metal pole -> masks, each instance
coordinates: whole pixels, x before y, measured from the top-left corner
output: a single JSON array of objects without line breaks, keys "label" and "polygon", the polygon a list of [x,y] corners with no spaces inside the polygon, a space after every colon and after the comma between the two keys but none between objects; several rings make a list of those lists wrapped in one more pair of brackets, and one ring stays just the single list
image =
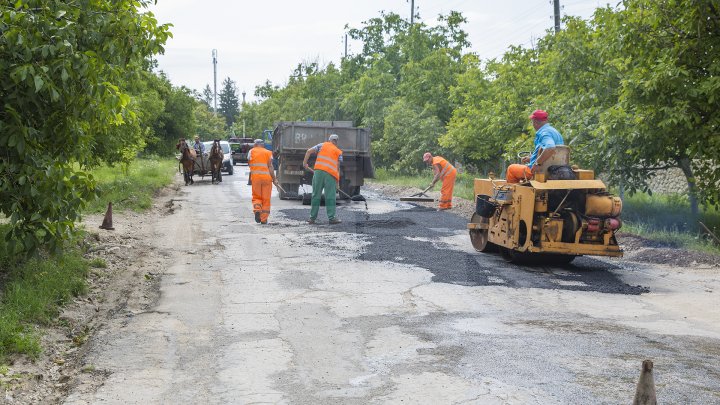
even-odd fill
[{"label": "metal pole", "polygon": [[348,50],[347,43],[347,34],[345,34],[344,52],[344,58],[347,58],[347,48]]},{"label": "metal pole", "polygon": [[[240,94],[242,94],[242,107],[244,113],[244,108],[245,102],[246,92],[244,91]],[[243,113],[243,137],[246,137],[245,118]]]},{"label": "metal pole", "polygon": [[560,22],[560,0],[554,0],[554,23],[555,33],[559,32],[561,27]]},{"label": "metal pole", "polygon": [[214,80],[214,112],[217,117],[217,50],[213,48],[212,53],[213,60]]},{"label": "metal pole", "polygon": [[414,4],[414,0],[411,0],[411,6],[410,21],[412,26],[414,23],[414,9],[415,11]]}]

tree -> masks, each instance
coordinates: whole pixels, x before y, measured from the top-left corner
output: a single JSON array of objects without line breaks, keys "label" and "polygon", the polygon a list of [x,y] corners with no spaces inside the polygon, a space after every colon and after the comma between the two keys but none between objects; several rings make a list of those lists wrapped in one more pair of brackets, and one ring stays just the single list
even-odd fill
[{"label": "tree", "polygon": [[219,95],[219,103],[218,112],[225,118],[226,126],[230,127],[233,123],[239,111],[239,102],[236,84],[228,77],[222,82],[222,89]]},{"label": "tree", "polygon": [[210,87],[208,83],[203,90],[201,96],[200,100],[204,103],[206,104],[206,106],[212,110],[214,107],[214,93],[212,89]]},{"label": "tree", "polygon": [[679,167],[685,175],[690,192],[690,200],[693,213],[698,213],[698,203],[716,204],[720,202],[720,167],[717,156],[720,152],[718,130],[720,123],[720,15],[717,2],[707,1],[634,0],[624,2],[624,9],[615,13],[616,23],[605,33],[622,37],[607,37],[608,46],[617,50],[615,57],[607,61],[607,65],[616,67],[622,75],[617,103],[604,114],[602,128],[607,133],[618,134],[623,150],[618,154],[610,157],[610,164],[618,167],[617,175],[638,179],[634,186],[644,187],[647,174],[660,167]]},{"label": "tree", "polygon": [[0,108],[0,148],[3,152],[0,162],[0,211],[10,219],[12,229],[7,238],[19,251],[32,252],[45,243],[52,249],[60,248],[62,242],[72,231],[80,210],[95,193],[93,178],[82,169],[103,161],[114,162],[121,159],[121,154],[112,153],[113,145],[133,142],[135,138],[124,138],[126,132],[114,129],[137,118],[136,105],[125,91],[127,83],[147,67],[150,55],[162,51],[162,45],[170,35],[167,25],[158,25],[153,15],[146,10],[148,0],[101,0],[79,3],[56,0],[18,0],[0,9],[0,83],[3,93],[3,104]]},{"label": "tree", "polygon": [[469,55],[463,59],[468,69],[457,77],[457,85],[451,88],[451,99],[455,106],[448,127],[447,133],[441,137],[440,144],[451,150],[468,163],[486,167],[492,170],[499,170],[498,161],[504,154],[517,152],[514,148],[527,144],[527,138],[520,135],[530,129],[527,117],[534,107],[541,107],[543,102],[536,99],[541,92],[537,79],[542,74],[532,74],[537,68],[537,52],[519,47],[512,47],[500,61],[491,60],[482,68],[476,57]]},{"label": "tree", "polygon": [[192,112],[196,126],[193,134],[198,134],[201,138],[206,140],[215,139],[220,139],[224,138],[226,134],[224,118],[213,113],[204,102],[195,104]]},{"label": "tree", "polygon": [[407,173],[416,173],[426,167],[422,160],[422,156],[424,152],[430,151],[434,154],[442,154],[447,156],[443,151],[439,150],[437,140],[443,129],[443,125],[435,115],[412,105],[402,98],[398,98],[388,109],[384,126],[386,133],[383,138],[373,143],[374,153],[385,166],[397,171]]}]

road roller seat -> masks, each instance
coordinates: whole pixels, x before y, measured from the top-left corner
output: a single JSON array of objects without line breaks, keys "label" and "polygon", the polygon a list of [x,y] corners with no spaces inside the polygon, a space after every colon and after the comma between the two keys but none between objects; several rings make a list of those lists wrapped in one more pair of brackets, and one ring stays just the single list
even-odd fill
[{"label": "road roller seat", "polygon": [[565,166],[569,165],[570,159],[570,153],[571,147],[564,145],[558,145],[554,147],[554,154],[541,165],[536,168],[535,175],[539,174],[543,174],[543,177],[547,175],[547,171],[550,166]]}]

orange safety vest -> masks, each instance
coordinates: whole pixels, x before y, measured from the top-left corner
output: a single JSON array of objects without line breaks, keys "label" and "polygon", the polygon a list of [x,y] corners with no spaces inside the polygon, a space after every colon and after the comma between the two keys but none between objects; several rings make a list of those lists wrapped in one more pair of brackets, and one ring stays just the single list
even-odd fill
[{"label": "orange safety vest", "polygon": [[251,154],[249,164],[251,180],[272,180],[270,173],[272,169],[272,152],[263,147],[257,146],[251,149]]},{"label": "orange safety vest", "polygon": [[320,151],[317,155],[314,170],[322,170],[332,175],[335,179],[339,181],[339,157],[342,155],[342,151],[333,143],[329,141],[323,143]]},{"label": "orange safety vest", "polygon": [[439,156],[432,157],[432,165],[440,164],[440,174],[439,179],[443,180],[445,176],[452,173],[456,173],[456,170],[454,166],[450,164],[447,160]]}]

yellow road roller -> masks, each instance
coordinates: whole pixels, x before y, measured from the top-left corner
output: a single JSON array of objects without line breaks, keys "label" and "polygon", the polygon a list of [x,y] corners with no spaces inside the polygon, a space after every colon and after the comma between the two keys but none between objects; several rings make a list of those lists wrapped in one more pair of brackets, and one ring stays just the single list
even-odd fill
[{"label": "yellow road roller", "polygon": [[537,169],[532,179],[515,184],[508,184],[503,180],[491,178],[474,180],[474,189],[476,196],[476,209],[467,225],[472,245],[477,251],[484,252],[499,250],[505,260],[515,263],[542,263],[565,264],[582,255],[621,257],[623,253],[616,239],[616,233],[623,224],[619,218],[622,210],[622,202],[619,197],[611,195],[602,181],[595,178],[593,170],[583,170],[568,165],[570,150],[567,146],[556,146],[556,150],[552,157]]}]

